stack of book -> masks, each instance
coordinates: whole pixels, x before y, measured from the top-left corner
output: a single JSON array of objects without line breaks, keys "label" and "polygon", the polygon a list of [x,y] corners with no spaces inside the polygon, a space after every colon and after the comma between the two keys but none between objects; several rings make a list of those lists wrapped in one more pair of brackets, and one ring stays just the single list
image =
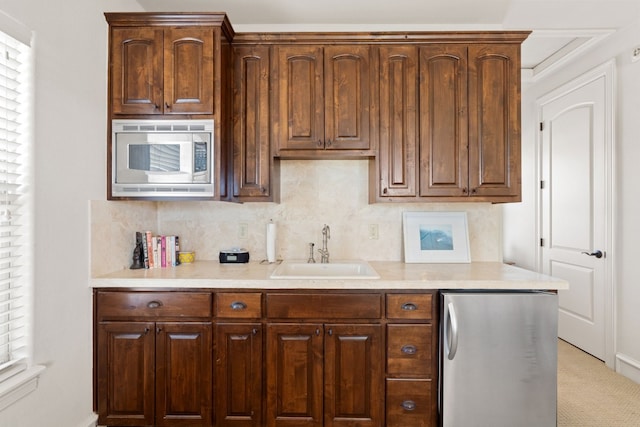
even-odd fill
[{"label": "stack of book", "polygon": [[136,232],[136,244],[141,243],[142,248],[140,256],[142,264],[144,268],[163,268],[175,266],[180,264],[178,257],[179,247],[179,237],[174,235],[155,235],[150,231]]}]

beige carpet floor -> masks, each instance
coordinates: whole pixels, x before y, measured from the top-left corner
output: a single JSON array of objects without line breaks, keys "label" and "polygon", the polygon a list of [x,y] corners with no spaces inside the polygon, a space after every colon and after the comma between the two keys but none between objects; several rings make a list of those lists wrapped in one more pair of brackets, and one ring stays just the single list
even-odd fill
[{"label": "beige carpet floor", "polygon": [[604,363],[579,349],[559,339],[558,349],[558,427],[640,427],[640,385],[606,367]]}]

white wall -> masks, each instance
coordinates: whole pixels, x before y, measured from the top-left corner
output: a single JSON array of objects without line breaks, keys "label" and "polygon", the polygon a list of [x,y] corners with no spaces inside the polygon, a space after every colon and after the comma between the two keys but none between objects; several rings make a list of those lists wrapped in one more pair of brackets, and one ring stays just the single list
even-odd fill
[{"label": "white wall", "polygon": [[67,427],[87,427],[92,417],[92,323],[91,290],[86,286],[89,273],[88,232],[88,200],[103,198],[106,192],[106,159],[105,146],[106,124],[106,64],[107,26],[102,12],[106,10],[131,10],[137,3],[125,0],[67,0],[60,2],[37,0],[0,0],[0,9],[20,21],[36,33],[35,183],[36,241],[35,248],[34,357],[36,363],[45,364],[48,368],[42,376],[37,390],[0,413],[0,427],[34,426]]},{"label": "white wall", "polygon": [[640,383],[640,343],[637,333],[640,328],[640,289],[638,285],[640,274],[635,264],[640,256],[638,241],[640,234],[640,199],[638,195],[637,183],[640,179],[638,164],[640,157],[640,125],[640,62],[631,63],[631,53],[633,48],[640,45],[640,16],[636,22],[610,36],[586,55],[573,61],[548,77],[527,87],[523,92],[523,142],[523,196],[522,204],[504,205],[504,257],[524,267],[535,269],[538,246],[536,231],[535,201],[537,189],[536,174],[536,133],[537,113],[535,109],[535,100],[574,78],[614,58],[617,65],[617,89],[615,95],[615,156],[617,185],[614,191],[617,202],[614,207],[615,217],[614,245],[616,298],[614,304],[616,328],[615,335],[616,369]]}]

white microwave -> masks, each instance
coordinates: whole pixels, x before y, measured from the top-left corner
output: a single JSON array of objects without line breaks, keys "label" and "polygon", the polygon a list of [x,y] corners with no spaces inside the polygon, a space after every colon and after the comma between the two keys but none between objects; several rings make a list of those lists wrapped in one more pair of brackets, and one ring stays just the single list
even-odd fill
[{"label": "white microwave", "polygon": [[213,126],[213,120],[126,120],[112,120],[112,164],[111,197],[143,197],[147,198],[182,197],[214,197]]}]

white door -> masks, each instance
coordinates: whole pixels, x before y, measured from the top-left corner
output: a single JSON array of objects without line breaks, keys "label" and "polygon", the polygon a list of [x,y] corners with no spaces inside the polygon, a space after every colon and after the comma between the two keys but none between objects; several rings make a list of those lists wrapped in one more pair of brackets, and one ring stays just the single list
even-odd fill
[{"label": "white door", "polygon": [[607,247],[610,240],[608,223],[609,153],[608,147],[610,143],[608,133],[610,116],[607,104],[607,76],[602,74],[585,82],[576,82],[540,105],[542,142],[541,151],[541,252],[542,272],[567,280],[571,289],[559,291],[559,310],[558,329],[559,337],[604,361],[607,355],[605,306],[608,275]]}]

